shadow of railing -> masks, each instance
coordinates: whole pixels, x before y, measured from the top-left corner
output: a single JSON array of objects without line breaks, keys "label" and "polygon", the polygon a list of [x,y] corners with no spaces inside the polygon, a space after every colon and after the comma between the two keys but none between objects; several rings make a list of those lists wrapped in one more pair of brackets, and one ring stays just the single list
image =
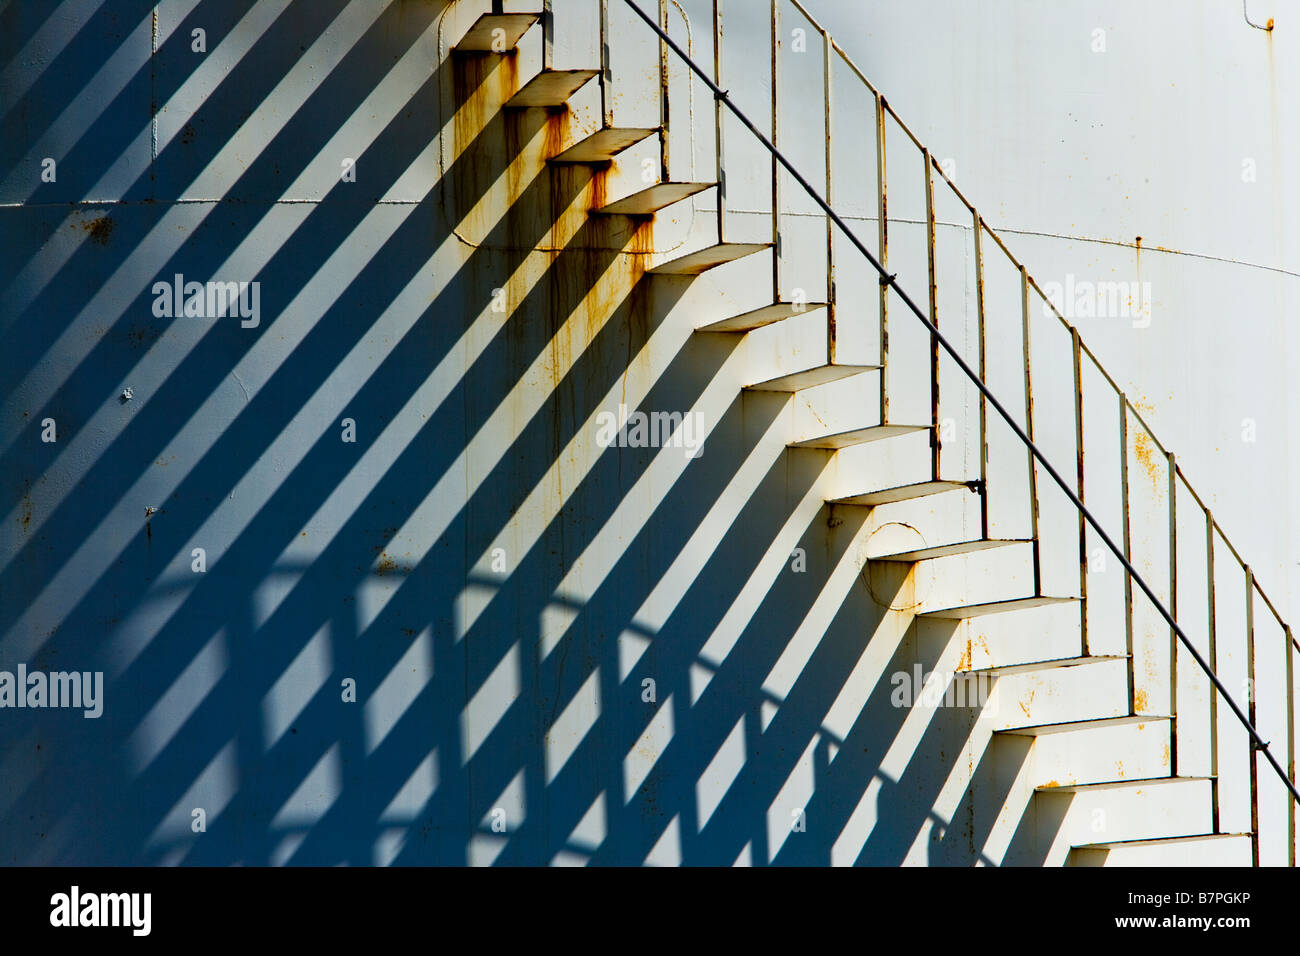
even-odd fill
[{"label": "shadow of railing", "polygon": [[[629,366],[654,343],[668,357],[643,373],[639,409],[696,409],[730,380],[735,342],[674,332],[699,303],[689,282],[646,277],[648,230],[588,220],[559,236],[562,211],[595,195],[591,172],[532,169],[481,245],[468,248],[454,229],[508,170],[526,166],[538,140],[563,133],[564,117],[486,109],[449,169],[420,196],[384,198],[415,175],[441,131],[426,122],[448,89],[466,101],[493,96],[508,58],[438,62],[355,150],[356,183],[332,173],[311,202],[285,193],[320,164],[337,169],[336,135],[398,65],[420,57],[448,4],[293,4],[255,36],[236,35],[260,8],[192,3],[141,68],[127,54],[154,8],[91,5],[94,11],[0,117],[33,142],[53,126],[37,104],[76,103],[121,53],[120,94],[81,117],[65,154],[77,177],[34,186],[8,209],[4,374],[10,418],[0,451],[7,522],[0,540],[0,669],[105,672],[103,716],[43,708],[0,711],[0,842],[6,864],[540,864],[582,856],[588,863],[901,863],[927,827],[931,862],[985,863],[980,807],[1006,788],[1006,771],[981,767],[957,818],[931,809],[979,712],[936,710],[919,747],[929,755],[897,778],[880,763],[908,713],[890,702],[888,674],[911,665],[907,617],[879,608],[859,579],[861,519],[832,529],[819,484],[829,456],[788,456],[779,433],[786,406],[769,396],[735,395],[713,408],[704,455],[665,466],[680,448],[585,447],[594,418],[630,380]],[[159,110],[182,90],[190,27],[245,51],[203,94],[180,131],[114,196],[86,196],[158,112],[133,106],[147,79]],[[261,283],[260,323],[155,315],[152,284],[178,274]],[[23,20],[11,5],[10,52],[37,41],[52,21]],[[831,707],[846,692],[865,701],[846,734],[826,726]],[[229,156],[226,146],[259,125],[279,122],[254,155]],[[868,687],[854,684],[863,655],[886,646],[889,663]],[[185,195],[212,168],[226,176],[220,195]],[[480,558],[509,539],[501,572],[484,576]],[[801,661],[778,694],[768,684],[792,654]],[[669,603],[656,589],[686,568],[687,582]],[[0,157],[0,177],[22,166],[17,145]],[[501,287],[519,292],[497,319],[491,305]],[[561,239],[558,252],[531,253],[544,236]],[[322,40],[351,35],[348,48],[322,52]],[[872,827],[859,814],[867,797],[878,802]],[[803,574],[789,565],[793,546],[808,557]],[[320,73],[282,86],[306,62]],[[42,442],[43,419],[56,421],[57,440]]]}]

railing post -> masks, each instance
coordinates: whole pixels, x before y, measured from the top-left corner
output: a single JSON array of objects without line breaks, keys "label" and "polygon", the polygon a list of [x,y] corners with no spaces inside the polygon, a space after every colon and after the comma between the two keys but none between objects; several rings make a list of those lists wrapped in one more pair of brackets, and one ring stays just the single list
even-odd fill
[{"label": "railing post", "polygon": [[[1124,561],[1131,563],[1131,524],[1129,510],[1128,441],[1128,403],[1124,392],[1118,392],[1119,408],[1119,440],[1120,450],[1122,545]],[[1126,653],[1128,657],[1128,701],[1129,713],[1136,716],[1134,633],[1132,576],[1125,570],[1124,584]]]},{"label": "railing post", "polygon": [[554,17],[552,0],[543,0],[542,11],[543,57],[543,70],[551,70],[553,66],[554,31]]},{"label": "railing post", "polygon": [[[1245,565],[1246,604],[1245,608],[1246,628],[1246,653],[1248,686],[1247,707],[1249,725],[1258,732],[1256,712],[1256,684],[1254,628],[1254,580],[1253,571],[1249,565]],[[1251,825],[1252,841],[1252,866],[1259,866],[1260,847],[1259,842],[1257,758],[1257,742],[1253,739],[1248,742]]]},{"label": "railing post", "polygon": [[[1287,775],[1293,786],[1296,782],[1295,706],[1294,669],[1294,660],[1295,644],[1290,625],[1284,627],[1284,635],[1286,643],[1286,658],[1285,673],[1286,683],[1285,696],[1287,726]],[[1296,801],[1289,801],[1288,820],[1288,865],[1294,867],[1296,863]]]},{"label": "railing post", "polygon": [[602,126],[608,128],[613,126],[613,110],[609,87],[612,79],[609,51],[609,0],[599,0],[599,34],[600,56],[600,94]]},{"label": "railing post", "polygon": [[[717,236],[719,245],[724,242],[726,201],[726,180],[723,155],[724,151],[724,121],[723,104],[720,97],[714,96],[715,149],[715,170],[717,198]],[[713,26],[714,83],[721,89],[722,83],[722,51],[722,0],[712,0]]]},{"label": "railing post", "polygon": [[774,302],[781,301],[780,267],[781,259],[780,206],[780,166],[775,150],[779,148],[779,89],[781,36],[779,0],[771,0],[770,10],[771,40],[770,72],[771,76],[771,141],[774,148],[771,160],[772,242],[773,246],[772,269]]},{"label": "railing post", "polygon": [[[1025,401],[1025,432],[1032,445],[1034,435],[1031,360],[1032,353],[1030,327],[1029,282],[1026,269],[1023,263],[1020,267]],[[1041,562],[1039,534],[1039,506],[1038,502],[1036,464],[1031,450],[1028,454],[1028,473],[1030,505],[1031,535],[1033,558],[1034,597],[1041,595]]]},{"label": "railing post", "polygon": [[[1174,452],[1167,452],[1168,472],[1169,568],[1169,610],[1177,618],[1177,526],[1176,519],[1177,471]],[[1169,636],[1170,666],[1170,692],[1171,776],[1178,776],[1178,730],[1177,685],[1178,640],[1176,631],[1171,627]]]},{"label": "railing post", "polygon": [[[979,373],[982,382],[987,378],[987,351],[982,232],[982,220],[978,212],[973,212],[975,272],[975,285]],[[988,475],[987,400],[981,391],[979,399],[979,439],[981,518],[981,539],[988,539],[990,535],[989,518]]]},{"label": "railing post", "polygon": [[[936,252],[935,219],[932,158],[928,149],[922,149],[925,172],[927,253],[929,318],[933,326],[938,327],[937,302]],[[941,440],[939,365],[939,347],[937,335],[932,334],[930,338],[932,426],[930,439],[931,451],[932,479],[936,481],[940,480]]]},{"label": "railing post", "polygon": [[[666,42],[661,38],[659,44],[660,118],[661,133],[659,138],[662,181],[667,182],[671,179],[669,167],[670,153],[669,52]],[[668,0],[658,0],[658,17],[660,26],[664,34],[668,35]]]},{"label": "railing post", "polygon": [[[886,133],[885,100],[878,91],[875,95],[877,179],[878,185],[878,258],[881,268],[887,268],[888,258]],[[888,356],[889,349],[888,324],[889,286],[882,281],[879,285],[879,405],[881,426],[889,423],[889,404],[888,381],[889,377]]]},{"label": "railing post", "polygon": [[[833,131],[832,108],[832,47],[829,33],[822,28],[824,64],[826,201],[833,204],[833,156],[832,137]],[[834,237],[834,226],[829,216],[825,217],[826,229],[826,251],[827,273],[826,292],[827,300],[827,364],[834,364],[836,360],[837,342]]]},{"label": "railing post", "polygon": [[[1082,377],[1082,351],[1078,328],[1071,327],[1073,363],[1077,493],[1081,501],[1085,501],[1084,482],[1084,439]],[[1080,595],[1081,656],[1089,657],[1088,600],[1088,568],[1086,523],[1081,510],[1078,515]]]},{"label": "railing post", "polygon": [[[1208,639],[1207,654],[1210,671],[1217,670],[1217,625],[1214,536],[1215,532],[1215,523],[1211,512],[1206,508],[1207,599],[1208,603]],[[1220,833],[1218,761],[1218,696],[1212,684],[1209,689],[1209,705],[1210,738],[1209,745],[1212,795],[1213,833]]]}]

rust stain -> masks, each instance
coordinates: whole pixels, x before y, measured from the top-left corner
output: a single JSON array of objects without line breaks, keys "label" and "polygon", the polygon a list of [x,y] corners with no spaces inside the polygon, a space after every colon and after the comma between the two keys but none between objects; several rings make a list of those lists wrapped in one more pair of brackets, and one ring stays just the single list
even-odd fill
[{"label": "rust stain", "polygon": [[114,227],[114,220],[109,216],[101,216],[82,224],[83,230],[88,233],[91,240],[100,245],[107,246]]},{"label": "rust stain", "polygon": [[1153,441],[1145,431],[1139,428],[1134,435],[1134,453],[1139,463],[1152,483],[1153,487],[1158,489],[1164,481],[1162,473],[1165,464],[1164,460],[1159,454]]},{"label": "rust stain", "polygon": [[973,648],[971,640],[968,637],[965,648],[957,665],[957,670],[970,670],[971,668],[973,653]]},{"label": "rust stain", "polygon": [[1134,696],[1134,704],[1135,710],[1141,713],[1146,713],[1148,705],[1148,693],[1144,690],[1137,690]]},{"label": "rust stain", "polygon": [[1060,786],[1060,783],[1054,779],[1049,781],[1042,786],[1045,788],[1056,788]]},{"label": "rust stain", "polygon": [[33,512],[30,491],[30,480],[24,480],[24,484],[25,488],[22,499],[22,510],[20,522],[25,533],[29,528]]}]

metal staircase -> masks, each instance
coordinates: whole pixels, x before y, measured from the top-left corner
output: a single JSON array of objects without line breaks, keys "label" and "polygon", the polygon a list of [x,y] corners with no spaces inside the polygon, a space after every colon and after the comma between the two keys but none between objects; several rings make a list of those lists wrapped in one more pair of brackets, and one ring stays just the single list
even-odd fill
[{"label": "metal staircase", "polygon": [[[716,239],[703,247],[649,259],[633,275],[692,277],[751,256],[771,256],[771,302],[735,315],[710,316],[695,328],[699,335],[743,335],[811,313],[825,318],[825,354],[746,385],[747,391],[796,393],[862,375],[878,377],[879,413],[856,427],[793,437],[787,454],[834,454],[869,443],[890,443],[925,434],[929,444],[928,472],[901,483],[874,486],[864,477],[851,492],[827,500],[832,509],[871,509],[947,497],[978,500],[978,534],[938,543],[896,544],[869,555],[871,561],[906,566],[1027,553],[1025,569],[1010,592],[921,605],[915,617],[942,624],[1049,607],[1078,608],[1080,643],[1075,654],[1036,659],[1030,654],[976,665],[967,657],[961,673],[997,681],[1087,674],[1123,663],[1122,702],[1086,715],[1009,722],[993,730],[994,737],[1100,739],[1099,733],[1157,732],[1168,761],[1129,775],[1036,784],[1030,797],[1053,861],[1079,865],[1219,862],[1259,865],[1262,845],[1295,865],[1295,637],[1168,450],[1043,290],[872,84],[798,0],[770,1],[771,126],[761,130],[728,93],[722,61],[722,0],[712,0],[712,70],[707,70],[669,34],[669,0],[650,14],[633,0],[620,0],[658,46],[659,123],[653,127],[616,125],[609,0],[595,0],[601,62],[582,69],[554,69],[555,14],[549,1],[528,12],[507,12],[497,0],[453,43],[453,58],[510,56],[534,29],[542,32],[543,68],[508,95],[503,109],[559,111],[594,79],[600,87],[600,129],[556,146],[548,166],[586,165],[599,180],[625,150],[654,139],[659,151],[656,181],[590,209],[595,218],[625,217],[633,234],[653,249],[654,216],[678,203],[704,201],[716,224]],[[781,16],[790,9],[822,44],[825,123],[822,186],[815,186],[782,151]],[[869,245],[836,210],[832,77],[837,65],[848,70],[874,107],[875,237]],[[956,202],[969,223],[974,284],[975,356],[970,356],[940,330],[937,210],[940,199]],[[1050,334],[1069,345],[1053,367],[1072,375],[1074,461],[1060,470],[1036,439],[1036,309],[1050,310],[1060,325]],[[726,126],[738,123],[771,159],[771,236],[761,242],[729,239]],[[903,279],[892,272],[888,173],[900,160],[888,150],[899,133],[923,171],[925,271]],[[674,115],[670,61],[712,97],[715,168],[711,177],[675,179],[670,172],[670,116]],[[825,221],[825,291],[817,302],[788,290],[783,271],[783,213],[790,183]],[[899,306],[929,337],[929,415],[898,418],[891,408],[891,327]],[[990,388],[989,319],[1002,305],[987,292],[992,256],[1016,294],[1023,402],[1014,411]],[[850,311],[837,294],[846,246],[856,268],[877,277],[878,360],[843,361],[836,313]],[[990,433],[1001,426],[1023,447],[1028,532],[1004,534],[989,505],[998,480],[990,469]],[[1040,506],[1050,492],[1074,508],[1078,583],[1068,588],[1046,575]],[[1168,546],[1161,562],[1138,554],[1133,541],[1134,489],[1129,462],[1142,456],[1161,492]],[[1123,653],[1095,638],[1099,611],[1089,605],[1102,583],[1093,564],[1097,544],[1123,569]],[[979,460],[974,474],[944,454],[944,394],[954,381],[975,389],[977,409],[966,424]],[[1262,604],[1277,640],[1266,651],[1282,668],[1280,696],[1268,703],[1269,713],[1284,715],[1263,733],[1256,696],[1257,609]],[[1139,679],[1136,641],[1142,628],[1167,631],[1161,672],[1167,704],[1156,709]],[[1250,683],[1244,706],[1218,672],[1223,636],[1240,637]],[[1280,829],[1261,827],[1260,755],[1288,801]],[[1224,829],[1222,788],[1245,775],[1248,788],[1250,827]],[[1218,595],[1236,566],[1243,620],[1230,621]],[[1101,470],[1085,459],[1085,449],[1110,440],[1115,467]],[[1240,766],[1219,766],[1226,739],[1234,735],[1247,743]],[[1118,821],[1102,843],[1093,839],[1087,821],[1099,811]],[[1191,732],[1179,720],[1208,724],[1208,746],[1186,753]],[[1207,707],[1200,714],[1186,712],[1189,681],[1203,689]],[[1118,503],[1115,521],[1099,518],[1098,500]],[[1188,508],[1204,537],[1187,541]],[[916,301],[905,288],[924,288]]]}]

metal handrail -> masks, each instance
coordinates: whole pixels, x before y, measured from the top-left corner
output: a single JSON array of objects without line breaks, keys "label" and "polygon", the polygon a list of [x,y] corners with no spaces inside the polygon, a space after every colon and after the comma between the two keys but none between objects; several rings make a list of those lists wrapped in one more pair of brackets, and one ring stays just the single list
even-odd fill
[{"label": "metal handrail", "polygon": [[[856,234],[781,151],[775,146],[735,104],[724,90],[643,11],[634,0],[624,0],[637,16],[658,35],[660,42],[672,51],[709,89],[717,100],[725,105],[740,123],[770,152],[774,159],[804,190],[838,228],[846,239],[862,254],[877,272],[881,286],[892,290],[926,328],[932,337],[979,391],[985,401],[995,409],[1046,473],[1051,477],[1124,568],[1130,580],[1135,582],[1168,624],[1175,635],[1225,701],[1251,738],[1254,749],[1262,752],[1296,802],[1300,804],[1300,791],[1271,751],[1269,742],[1265,741],[1246,714],[1237,703],[1169,610],[1096,518],[1021,426],[933,322],[897,283],[895,274],[890,274]],[[973,213],[974,208],[961,194],[919,141],[895,115],[900,126],[916,144]],[[841,55],[874,93],[874,88],[841,51]],[[992,230],[987,230],[1015,263],[1014,257]],[[815,26],[815,21],[796,0],[791,0]],[[1133,410],[1140,423],[1150,435],[1150,430]],[[1291,630],[1278,618],[1290,638]],[[1024,269],[1021,264],[1021,274],[1029,281]],[[1180,474],[1175,463],[1173,474]],[[985,225],[981,216],[976,222]],[[1256,805],[1256,800],[1252,798],[1252,810]],[[877,100],[884,105],[883,96]],[[1272,611],[1272,604],[1266,601]]]},{"label": "metal handrail", "polygon": [[[907,125],[847,53],[799,0],[788,0],[812,26],[826,38],[828,44],[858,79],[879,101],[883,108],[918,149],[924,151],[926,147]],[[1122,398],[1128,411],[1152,440],[1161,457],[1167,457],[1170,451],[1161,441],[1143,417],[1139,409],[1129,401],[1122,389],[1087,345],[1081,343],[1082,351],[1115,392]],[[970,213],[978,215],[977,210],[948,176],[942,166],[936,162],[934,167],[957,198]],[[1020,267],[1020,262],[998,234],[980,217],[979,222],[994,240],[1013,265]],[[1280,627],[1289,632],[1289,627],[1256,579],[1254,587]],[[1042,300],[1067,330],[1072,327],[1031,276],[1030,281]],[[1221,527],[1216,525],[1220,537],[1244,572],[1248,565]],[[1210,511],[1190,483],[1179,465],[1176,472],[1202,511]],[[1300,651],[1300,639],[1292,638],[1295,648]]]}]

